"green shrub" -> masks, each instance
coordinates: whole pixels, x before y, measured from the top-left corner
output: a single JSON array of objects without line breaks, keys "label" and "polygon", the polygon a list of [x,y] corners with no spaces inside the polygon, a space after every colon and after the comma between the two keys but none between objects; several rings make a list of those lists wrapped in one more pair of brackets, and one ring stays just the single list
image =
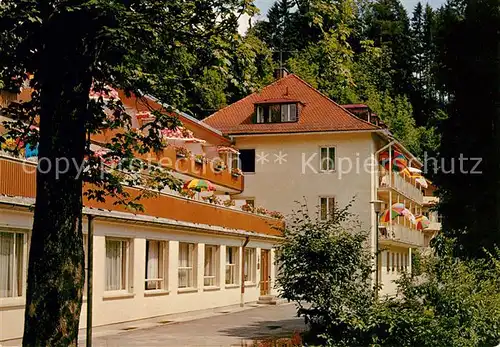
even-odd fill
[{"label": "green shrub", "polygon": [[299,315],[304,317],[310,329],[305,338],[309,344],[326,346],[469,347],[477,346],[492,347],[500,344],[500,251],[484,260],[463,260],[452,257],[452,251],[441,252],[439,257],[432,254],[418,256],[420,273],[403,275],[398,282],[399,294],[396,298],[386,298],[376,302],[370,283],[372,256],[367,248],[366,235],[348,212],[349,206],[342,210],[335,209],[333,218],[327,222],[311,218],[306,210],[297,213],[284,232],[285,240],[278,255],[280,270],[278,277],[282,297],[297,303]]}]

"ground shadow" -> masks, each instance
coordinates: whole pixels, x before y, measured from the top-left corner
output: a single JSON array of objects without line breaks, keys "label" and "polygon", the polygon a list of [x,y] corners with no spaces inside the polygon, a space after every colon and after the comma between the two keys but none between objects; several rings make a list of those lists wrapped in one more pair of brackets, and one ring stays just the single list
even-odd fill
[{"label": "ground shadow", "polygon": [[291,319],[281,320],[264,321],[252,322],[245,326],[235,327],[220,330],[219,332],[228,336],[237,337],[244,339],[255,339],[281,337],[290,337],[295,332],[302,332],[306,330],[306,326],[304,323],[304,319],[299,317]]}]

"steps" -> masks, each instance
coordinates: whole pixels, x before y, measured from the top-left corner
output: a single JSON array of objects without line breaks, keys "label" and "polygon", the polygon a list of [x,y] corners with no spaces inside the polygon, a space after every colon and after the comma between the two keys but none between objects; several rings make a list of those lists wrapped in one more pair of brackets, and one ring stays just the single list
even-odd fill
[{"label": "steps", "polygon": [[283,304],[287,302],[285,299],[278,298],[277,296],[273,295],[262,295],[264,296],[260,296],[257,302],[258,304],[263,305],[278,305]]}]

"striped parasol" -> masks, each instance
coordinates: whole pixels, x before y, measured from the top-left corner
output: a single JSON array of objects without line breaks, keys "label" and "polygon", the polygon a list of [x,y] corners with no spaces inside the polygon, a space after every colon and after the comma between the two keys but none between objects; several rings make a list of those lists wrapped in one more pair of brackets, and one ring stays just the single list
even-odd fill
[{"label": "striped parasol", "polygon": [[401,172],[405,170],[406,169],[408,165],[408,161],[406,157],[400,152],[393,150],[392,153],[392,157],[389,153],[389,151],[386,151],[380,154],[379,160],[381,165],[387,170],[389,170],[389,164],[390,158],[392,161],[392,170],[397,172]]},{"label": "striped parasol", "polygon": [[201,179],[192,179],[184,184],[183,189],[186,190],[190,190],[194,191],[199,192],[207,191],[212,192],[216,190],[216,188],[210,181]]},{"label": "striped parasol", "polygon": [[426,216],[422,215],[415,216],[417,228],[418,230],[422,230],[429,227],[430,225],[430,221]]}]

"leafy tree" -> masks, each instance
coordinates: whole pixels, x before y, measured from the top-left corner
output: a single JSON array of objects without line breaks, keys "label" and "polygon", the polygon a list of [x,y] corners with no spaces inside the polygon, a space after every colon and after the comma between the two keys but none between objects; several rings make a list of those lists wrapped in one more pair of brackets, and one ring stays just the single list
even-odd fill
[{"label": "leafy tree", "polygon": [[[89,99],[89,92],[93,86],[94,91],[106,94],[110,85],[141,97],[148,92],[173,105],[181,107],[188,102],[187,91],[194,87],[190,72],[193,65],[201,62],[227,69],[227,61],[218,59],[217,54],[225,49],[221,42],[232,42],[239,14],[253,10],[248,0],[156,1],[63,1],[7,0],[0,3],[0,80],[8,90],[18,91],[31,74],[32,100],[23,104],[13,104],[3,113],[21,121],[7,126],[10,136],[32,144],[39,140],[39,157],[46,159],[37,174],[37,192],[29,260],[27,295],[23,346],[76,346],[84,278],[82,234],[82,178],[77,167],[87,158],[88,173],[86,179],[97,187],[87,193],[88,198],[103,199],[107,192],[131,208],[138,208],[137,196],[132,196],[121,186],[122,182],[137,186],[150,178],[142,175],[144,168],[132,165],[134,155],[159,150],[164,146],[158,135],[160,129],[175,126],[177,121],[168,115],[169,108],[154,112],[157,120],[149,125],[150,132],[133,131],[130,118],[119,101],[108,101],[103,98]],[[115,157],[131,171],[117,176],[107,171],[102,178],[97,168],[100,161],[89,147],[88,136],[109,129],[120,130],[107,147],[109,157]],[[151,169],[151,176],[156,176],[154,187],[177,186],[171,176],[159,169]],[[72,164],[66,172],[55,172],[61,158]],[[22,124],[32,125],[39,115],[40,134]]]},{"label": "leafy tree", "polygon": [[311,217],[305,208],[295,214],[285,230],[285,240],[278,253],[279,274],[278,279],[283,298],[297,302],[299,315],[304,316],[310,329],[305,335],[305,341],[311,345],[334,346],[406,346],[441,347],[454,346],[496,346],[500,340],[498,325],[500,318],[500,250],[481,260],[460,260],[453,256],[452,243],[444,237],[435,242],[440,244],[440,256],[432,254],[415,256],[412,261],[418,260],[418,273],[403,274],[397,282],[398,288],[398,297],[386,297],[375,300],[369,282],[371,271],[371,257],[366,248],[366,235],[360,232],[356,222],[345,209],[340,210],[336,208],[330,221],[321,221]]},{"label": "leafy tree", "polygon": [[360,230],[360,225],[348,211],[350,206],[340,209],[336,207],[331,211],[329,221],[323,221],[310,215],[305,204],[288,222],[283,234],[285,239],[279,249],[277,262],[280,266],[277,281],[283,298],[296,302],[299,315],[305,317],[306,322],[311,328],[308,339],[316,345],[325,345],[332,340],[347,345],[364,345],[357,331],[374,300],[374,292],[370,285],[370,278],[372,271],[370,251],[366,248],[366,234]]},{"label": "leafy tree", "polygon": [[376,327],[372,334],[376,337],[373,344],[392,346],[443,346],[496,346],[500,341],[500,333],[498,329],[498,322],[500,318],[500,253],[489,255],[487,259],[465,261],[454,258],[448,240],[444,240],[441,256],[428,255],[420,257],[422,275],[417,277],[404,276],[398,281],[399,297],[381,302],[375,309],[367,326]]},{"label": "leafy tree", "polygon": [[[187,106],[195,116],[201,119],[223,107],[238,100],[272,82],[274,69],[272,58],[272,53],[262,41],[250,31],[245,37],[241,37],[235,33],[231,41],[221,42],[220,47],[216,52],[218,64],[215,60],[211,67],[205,67],[201,73],[192,76],[194,87],[188,95],[189,104]],[[196,64],[200,66],[206,65],[206,62],[200,62]]]}]

